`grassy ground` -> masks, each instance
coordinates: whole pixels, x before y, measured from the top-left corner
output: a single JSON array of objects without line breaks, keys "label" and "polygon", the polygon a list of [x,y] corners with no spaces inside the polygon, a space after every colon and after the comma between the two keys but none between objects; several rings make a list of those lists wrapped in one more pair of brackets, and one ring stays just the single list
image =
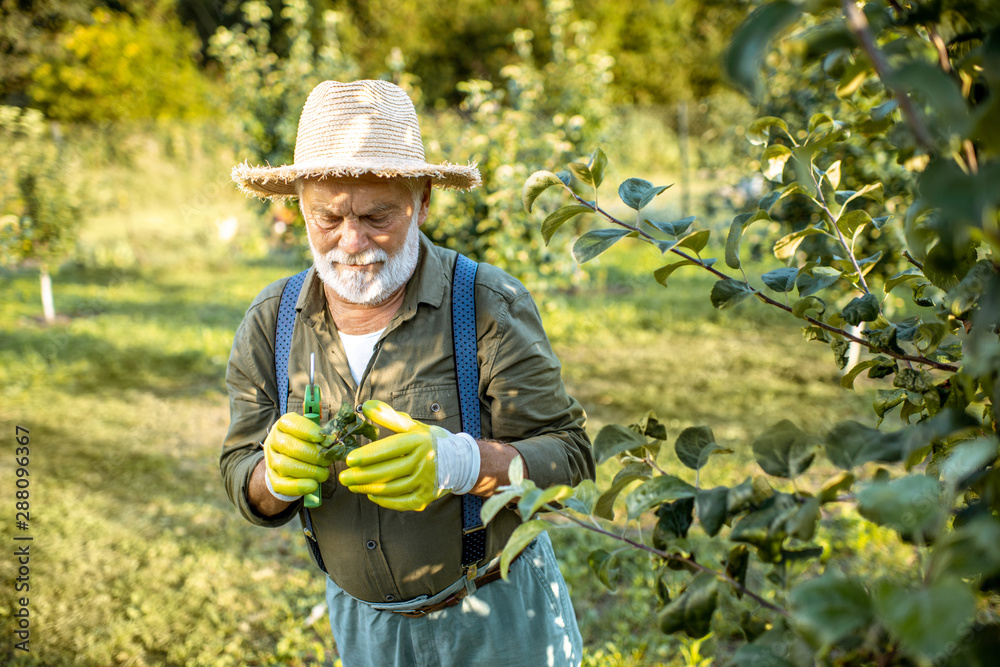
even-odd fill
[{"label": "grassy ground", "polygon": [[[88,226],[84,236],[90,259],[64,268],[55,278],[56,306],[63,319],[53,327],[41,325],[36,276],[28,270],[0,272],[0,421],[8,447],[0,465],[5,487],[12,495],[14,427],[30,430],[30,524],[31,546],[31,653],[12,655],[13,586],[0,589],[1,662],[44,665],[194,665],[333,664],[336,655],[324,614],[310,614],[322,599],[322,585],[293,526],[269,531],[247,525],[229,504],[219,480],[216,457],[229,420],[223,373],[234,330],[249,302],[263,285],[293,271],[288,261],[258,258],[246,245],[227,245],[220,239],[218,221],[234,215],[246,231],[252,218],[245,202],[229,188],[226,172],[174,170],[162,177],[179,188],[142,188],[123,171],[108,177],[122,183],[110,206]],[[826,347],[803,342],[797,326],[751,302],[733,311],[714,311],[707,300],[712,280],[680,270],[666,291],[649,276],[660,260],[644,246],[622,244],[593,264],[594,284],[579,294],[537,294],[546,325],[563,363],[566,383],[588,411],[592,436],[604,423],[629,423],[653,409],[666,424],[671,442],[686,425],[707,424],[734,454],[719,460],[702,484],[733,482],[758,472],[748,449],[752,436],[786,416],[816,434],[843,418],[865,419],[871,391],[862,386],[857,394],[841,389]],[[618,595],[605,591],[587,569],[587,554],[601,543],[589,535],[559,529],[554,536],[576,604],[590,664],[684,664],[679,641],[659,634],[647,592],[652,584],[640,557],[627,570]],[[0,573],[6,583],[18,574],[13,557],[0,558]],[[0,537],[9,546],[16,531],[9,510]],[[860,538],[849,525],[839,537],[856,546]],[[664,452],[660,465],[678,468],[672,453]]]}]

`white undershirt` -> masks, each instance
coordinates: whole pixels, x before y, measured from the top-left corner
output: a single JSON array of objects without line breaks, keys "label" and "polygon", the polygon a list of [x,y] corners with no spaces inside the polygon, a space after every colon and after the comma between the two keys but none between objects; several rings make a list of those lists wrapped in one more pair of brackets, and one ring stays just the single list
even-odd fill
[{"label": "white undershirt", "polygon": [[358,384],[372,356],[375,345],[385,329],[366,334],[356,335],[350,335],[342,332],[338,332],[347,357],[352,376],[357,384]]}]

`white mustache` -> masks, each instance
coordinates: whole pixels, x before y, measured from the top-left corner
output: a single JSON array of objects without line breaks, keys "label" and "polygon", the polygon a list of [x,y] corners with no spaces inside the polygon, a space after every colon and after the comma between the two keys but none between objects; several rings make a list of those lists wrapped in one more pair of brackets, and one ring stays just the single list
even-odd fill
[{"label": "white mustache", "polygon": [[360,253],[352,254],[347,253],[338,249],[332,249],[326,253],[325,259],[332,264],[356,265],[367,265],[379,262],[386,262],[389,258],[387,253],[382,249],[371,248]]}]

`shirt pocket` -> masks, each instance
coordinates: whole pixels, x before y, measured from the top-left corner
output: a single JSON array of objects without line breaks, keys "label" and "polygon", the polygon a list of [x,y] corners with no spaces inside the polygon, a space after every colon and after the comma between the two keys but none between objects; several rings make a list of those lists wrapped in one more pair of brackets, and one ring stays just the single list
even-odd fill
[{"label": "shirt pocket", "polygon": [[454,384],[413,387],[403,390],[391,392],[391,405],[395,410],[409,414],[413,419],[432,425],[439,426],[454,433],[462,430],[457,388]]}]

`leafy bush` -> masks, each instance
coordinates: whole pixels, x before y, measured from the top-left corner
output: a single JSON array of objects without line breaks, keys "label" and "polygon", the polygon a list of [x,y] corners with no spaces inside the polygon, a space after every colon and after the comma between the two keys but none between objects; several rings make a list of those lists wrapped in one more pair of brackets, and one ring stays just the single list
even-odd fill
[{"label": "leafy bush", "polygon": [[193,57],[197,43],[176,20],[165,17],[150,17],[135,19],[128,15],[97,8],[93,13],[93,24],[77,26],[58,36],[58,50],[35,63],[29,94],[50,119],[93,122],[144,119],[190,119],[209,115],[213,112],[209,84],[198,69]]},{"label": "leafy bush", "polygon": [[[511,487],[486,503],[484,520],[514,500],[524,518],[552,509],[565,521],[604,535],[622,547],[594,550],[588,559],[596,577],[613,589],[622,548],[649,553],[660,630],[705,639],[718,660],[733,665],[892,664],[991,664],[999,628],[1000,475],[995,407],[1000,389],[1000,279],[995,256],[1000,220],[1000,143],[993,129],[1000,113],[995,87],[1000,75],[1000,11],[986,2],[857,8],[853,1],[797,4],[780,0],[761,5],[734,36],[726,63],[731,77],[758,98],[767,91],[757,74],[770,45],[788,25],[803,27],[784,43],[800,53],[800,68],[827,65],[847,103],[835,113],[810,108],[805,116],[763,116],[748,127],[747,139],[760,150],[759,167],[774,188],[730,223],[723,260],[732,275],[704,256],[712,231],[695,227],[693,217],[670,221],[648,219],[645,208],[667,188],[636,177],[622,181],[617,194],[636,217],[620,220],[597,203],[608,162],[602,150],[560,172],[538,171],[525,182],[521,200],[529,212],[543,190],[560,187],[573,201],[546,216],[541,231],[546,241],[575,216],[594,213],[613,226],[591,230],[575,239],[573,255],[585,263],[624,238],[635,238],[675,257],[653,274],[666,287],[675,271],[692,267],[717,277],[709,298],[721,310],[753,299],[803,321],[805,339],[828,345],[838,366],[845,367],[850,344],[864,347],[867,356],[846,370],[840,383],[850,389],[862,373],[881,385],[874,398],[875,427],[844,420],[824,434],[811,434],[786,419],[769,427],[749,444],[761,472],[737,484],[703,488],[700,475],[727,452],[707,425],[686,428],[677,435],[673,449],[684,475],[659,460],[668,431],[652,412],[630,426],[608,425],[594,439],[596,458],[622,464],[609,487],[537,488],[514,467]],[[818,539],[844,517],[888,529],[913,550],[912,562],[872,580],[863,555]],[[752,277],[743,258],[743,239],[751,226],[781,229],[769,223],[795,224],[772,241],[777,267]],[[864,148],[874,143],[915,173],[887,198],[876,160]],[[529,520],[516,531],[504,552],[504,563],[547,524]],[[624,499],[626,522],[638,522],[639,538],[612,524],[618,499]],[[872,270],[876,265],[905,263],[908,268],[885,276]],[[896,429],[881,428],[892,411],[900,417]],[[890,242],[893,227],[905,238],[905,248]],[[897,313],[886,305],[905,296],[908,303]],[[829,68],[830,58],[847,59],[847,68]],[[845,169],[855,176],[847,190],[841,182]]]}]

